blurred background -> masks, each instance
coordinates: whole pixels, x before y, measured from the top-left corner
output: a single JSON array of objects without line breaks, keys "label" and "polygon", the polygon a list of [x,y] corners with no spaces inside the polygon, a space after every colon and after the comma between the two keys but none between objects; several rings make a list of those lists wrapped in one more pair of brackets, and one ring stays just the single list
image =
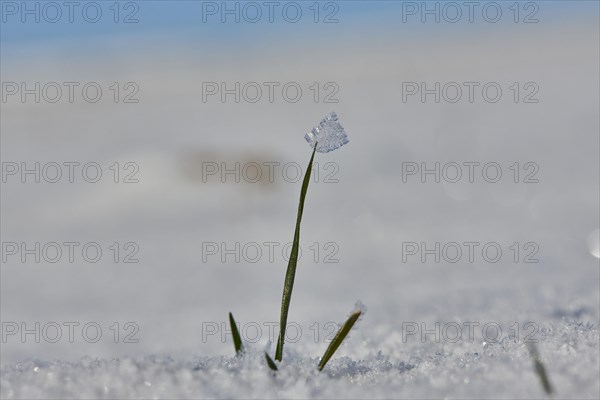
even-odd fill
[{"label": "blurred background", "polygon": [[[281,250],[292,241],[301,177],[312,151],[302,136],[330,112],[336,111],[351,143],[332,153],[317,154],[301,230],[301,254],[289,318],[304,332],[290,350],[321,354],[327,322],[341,322],[358,298],[370,309],[356,335],[365,346],[348,347],[345,354],[358,357],[375,350],[408,358],[413,350],[399,345],[402,322],[496,322],[504,327],[530,320],[545,328],[565,319],[599,325],[599,3],[580,1],[478,3],[472,10],[460,3],[380,1],[276,2],[272,9],[262,2],[151,1],[78,3],[71,11],[61,3],[2,1],[1,50],[2,265],[1,270],[2,365],[32,358],[76,360],[85,355],[108,358],[129,355],[232,355],[231,335],[220,338],[229,310],[241,324],[257,324],[263,329],[256,348],[268,346],[267,324],[277,322],[287,260]],[[453,263],[452,245],[443,253],[445,243],[479,242],[471,262],[465,252]],[[493,263],[480,252],[485,243],[496,243],[503,255]],[[81,253],[88,242],[103,250],[95,263]],[[500,166],[502,177],[494,184],[495,168],[482,177],[482,165]],[[91,322],[88,339],[103,329],[96,343],[82,338],[81,328]],[[37,344],[33,333],[21,338],[21,328],[37,330],[43,336]],[[54,343],[46,338],[55,336],[52,323],[62,326],[62,337]],[[439,162],[439,183],[421,169],[434,169]],[[472,183],[465,163],[478,163]],[[462,178],[454,182],[454,162],[462,166]],[[65,323],[77,323],[72,343]],[[72,263],[65,244],[76,241]],[[63,175],[53,184],[57,164]],[[73,183],[68,178],[69,164],[73,166]],[[436,343],[422,351],[435,352]],[[256,336],[249,328],[246,339]]]}]

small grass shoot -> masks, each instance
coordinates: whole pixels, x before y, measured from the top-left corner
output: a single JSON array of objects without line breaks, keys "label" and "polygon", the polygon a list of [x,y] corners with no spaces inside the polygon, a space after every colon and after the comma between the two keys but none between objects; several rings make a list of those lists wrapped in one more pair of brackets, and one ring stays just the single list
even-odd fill
[{"label": "small grass shoot", "polygon": [[[299,254],[300,232],[300,228],[306,196],[310,180],[313,162],[318,143],[315,140],[312,153],[302,184],[292,247],[285,277],[281,304],[280,321],[280,328],[275,356],[275,360],[281,362],[283,357],[283,349],[289,310],[296,272],[298,258]],[[322,370],[346,337],[352,328],[364,311],[358,309],[352,313],[348,319],[337,333],[325,352],[319,364],[318,369]],[[244,348],[234,318],[230,312],[229,317],[236,355],[243,353]],[[270,369],[275,371],[279,370],[274,360],[265,351],[265,358]],[[345,134],[339,123],[336,127],[342,130],[344,141],[339,146],[349,142],[345,139]],[[327,117],[321,124],[332,121],[331,117]],[[337,122],[337,118],[333,112],[331,115]]]},{"label": "small grass shoot", "polygon": [[231,312],[229,314],[229,320],[231,328],[236,355],[243,353],[244,349],[240,334],[238,330],[237,325],[233,316]]},{"label": "small grass shoot", "polygon": [[325,366],[351,330],[354,325],[362,314],[362,310],[358,310],[353,312],[344,324],[338,331],[326,350],[320,362],[318,368],[320,372]]}]

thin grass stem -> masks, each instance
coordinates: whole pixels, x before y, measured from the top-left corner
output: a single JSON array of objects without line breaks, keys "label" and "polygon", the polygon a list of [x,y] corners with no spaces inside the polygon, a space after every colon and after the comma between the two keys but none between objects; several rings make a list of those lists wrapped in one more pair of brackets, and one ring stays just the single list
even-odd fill
[{"label": "thin grass stem", "polygon": [[282,357],[286,326],[293,287],[296,272],[300,235],[300,226],[303,213],[305,199],[310,179],[313,161],[318,142],[314,143],[314,147],[304,178],[302,185],[299,204],[296,224],[292,248],[285,278],[282,298],[280,320],[280,329],[275,356],[276,361],[281,361]]}]

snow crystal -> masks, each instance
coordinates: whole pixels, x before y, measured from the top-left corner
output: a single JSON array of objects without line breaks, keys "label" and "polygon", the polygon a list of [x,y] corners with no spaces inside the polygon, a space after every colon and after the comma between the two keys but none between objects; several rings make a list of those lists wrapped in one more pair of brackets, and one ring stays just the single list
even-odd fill
[{"label": "snow crystal", "polygon": [[305,136],[306,141],[314,148],[315,142],[318,142],[316,152],[325,153],[333,151],[346,144],[349,143],[346,133],[338,120],[336,112],[332,112],[324,118],[323,118],[321,122],[308,133]]}]

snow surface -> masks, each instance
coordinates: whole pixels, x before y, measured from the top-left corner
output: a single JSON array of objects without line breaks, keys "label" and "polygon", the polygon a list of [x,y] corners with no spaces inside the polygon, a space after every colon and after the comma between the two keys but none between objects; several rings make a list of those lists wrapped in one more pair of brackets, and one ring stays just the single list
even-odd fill
[{"label": "snow surface", "polygon": [[[501,343],[488,344],[463,342],[442,346],[433,354],[423,355],[424,345],[394,343],[394,334],[383,342],[399,349],[394,356],[375,350],[378,346],[356,340],[343,347],[359,346],[366,356],[355,358],[336,355],[321,373],[316,368],[319,359],[304,357],[296,352],[285,352],[283,363],[276,374],[268,368],[261,351],[253,347],[242,357],[190,357],[179,359],[157,356],[137,358],[94,359],[87,357],[75,362],[33,360],[3,367],[1,372],[2,398],[258,398],[494,398],[544,398],[545,394],[533,370],[532,361],[524,344],[508,340]],[[538,345],[557,398],[598,398],[598,370],[590,367],[598,363],[599,332],[597,328],[563,320],[551,330],[544,332]]]}]

